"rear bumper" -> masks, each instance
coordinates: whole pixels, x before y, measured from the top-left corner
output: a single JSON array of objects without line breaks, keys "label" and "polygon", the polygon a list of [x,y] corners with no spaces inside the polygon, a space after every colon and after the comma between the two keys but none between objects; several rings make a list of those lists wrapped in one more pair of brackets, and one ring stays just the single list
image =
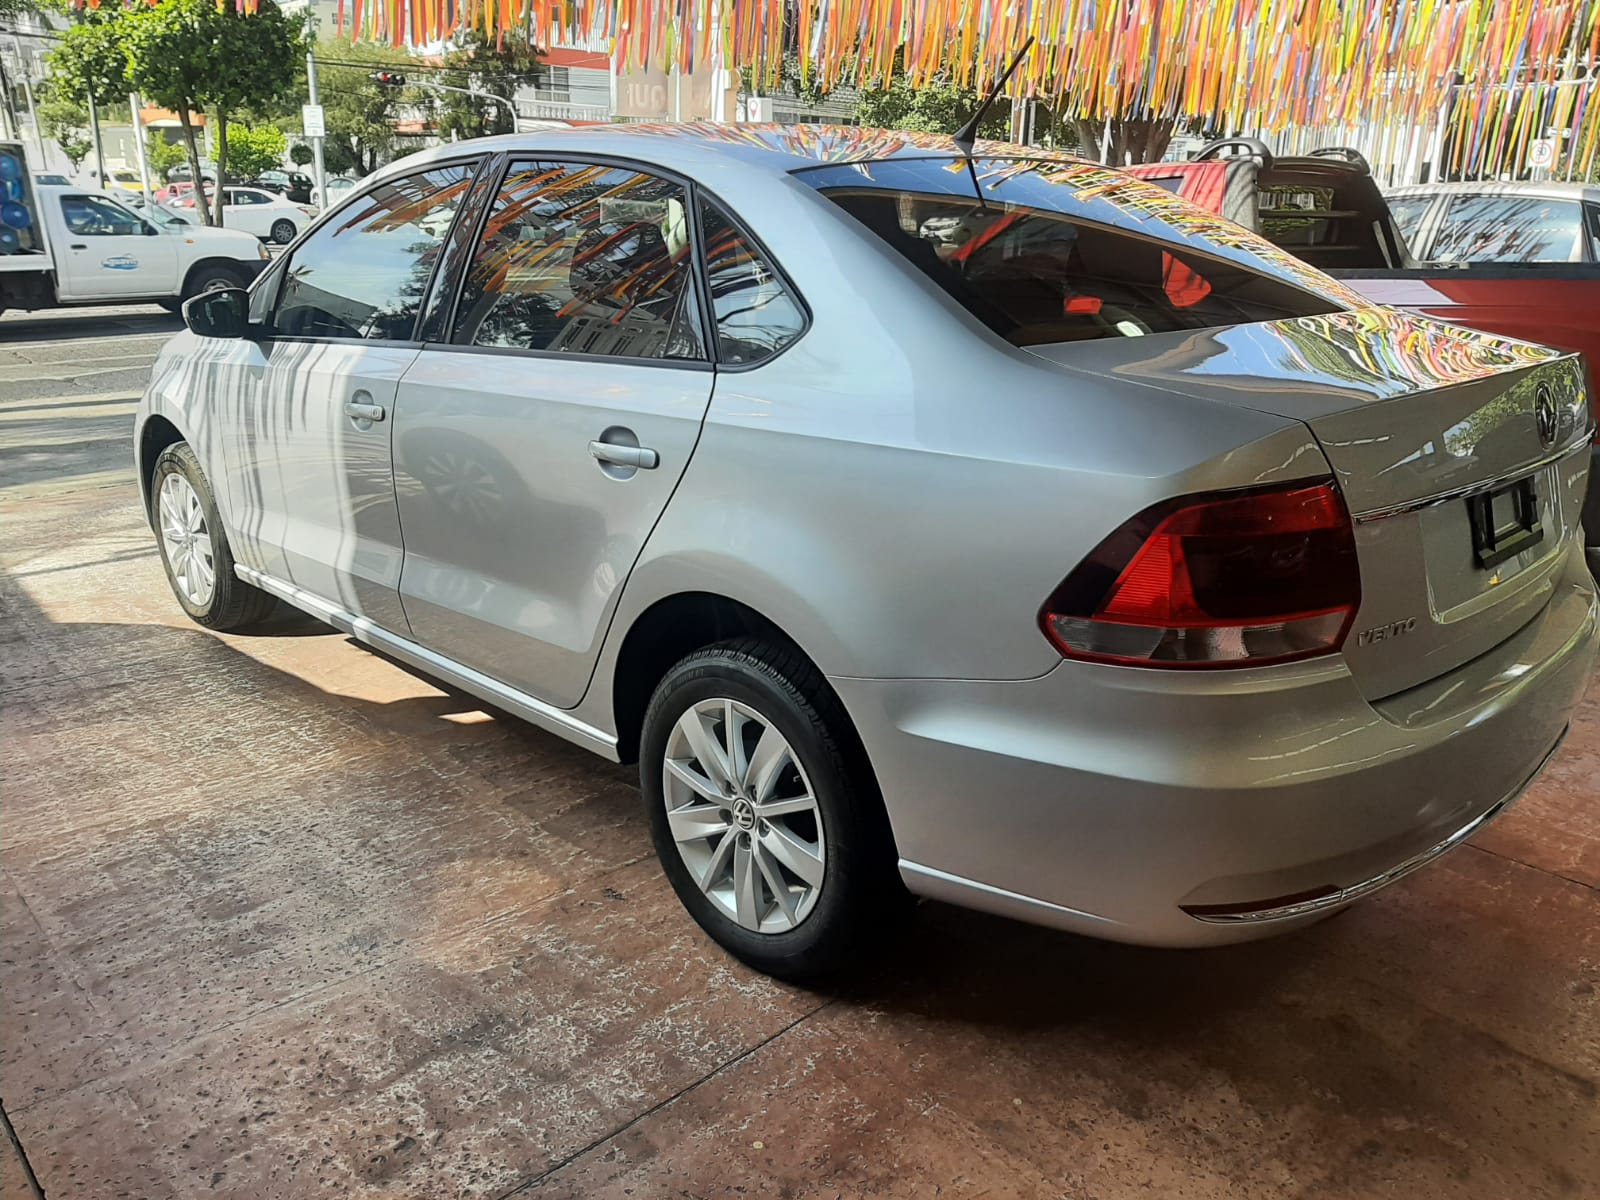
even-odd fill
[{"label": "rear bumper", "polygon": [[1233,942],[1300,924],[1382,886],[1448,850],[1517,797],[1558,743],[1592,672],[1600,631],[1594,586],[1574,555],[1543,612],[1505,643],[1456,671],[1376,704],[1365,701],[1339,658],[1258,671],[1177,673],[1066,663],[1039,679],[1017,682],[834,679],[877,770],[908,886],[923,895],[1116,940],[1178,946]]}]

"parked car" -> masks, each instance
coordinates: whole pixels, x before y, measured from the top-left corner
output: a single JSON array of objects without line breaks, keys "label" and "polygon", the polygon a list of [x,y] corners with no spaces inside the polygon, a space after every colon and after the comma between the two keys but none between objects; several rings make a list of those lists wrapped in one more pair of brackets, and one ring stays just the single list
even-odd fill
[{"label": "parked car", "polygon": [[310,202],[320,208],[325,208],[338,203],[356,187],[360,181],[342,176],[332,176],[327,179],[326,184],[329,201],[324,205],[320,190],[313,187]]},{"label": "parked car", "polygon": [[[105,173],[105,184],[108,189],[143,193],[143,178],[137,170],[126,168],[110,168]],[[91,171],[91,178],[96,173]]]},{"label": "parked car", "polygon": [[1553,182],[1521,183],[1443,183],[1397,188],[1386,194],[1390,210],[1415,257],[1428,263],[1481,263],[1600,264],[1600,185]]},{"label": "parked car", "polygon": [[197,215],[193,209],[183,210],[157,202],[147,204],[142,194],[134,194],[117,198],[134,211],[159,225],[170,226],[192,225],[200,223]]},{"label": "parked car", "polygon": [[[1486,223],[1454,224],[1432,206],[1419,210],[1403,188],[1399,209],[1381,195],[1361,155],[1335,147],[1301,158],[1276,158],[1254,139],[1230,139],[1207,147],[1198,161],[1137,166],[1130,171],[1256,230],[1290,253],[1332,273],[1369,299],[1483,330],[1583,353],[1587,360],[1591,404],[1600,404],[1600,262],[1572,257],[1592,252],[1584,223],[1596,220],[1590,208],[1543,199],[1524,209],[1480,199],[1464,210],[1451,201],[1446,211],[1506,219],[1498,234],[1485,235]],[[1600,578],[1600,443],[1593,444],[1589,490],[1583,513],[1591,570]],[[1493,197],[1500,185],[1447,185],[1446,196]],[[1515,245],[1524,256],[1537,242],[1555,247],[1514,261],[1509,252],[1488,257],[1493,246]],[[1545,253],[1568,255],[1560,262],[1543,261]],[[1449,262],[1418,261],[1443,254]],[[1519,230],[1512,215],[1526,213]],[[1559,232],[1538,233],[1550,222]],[[1216,157],[1230,151],[1243,151],[1239,157]]]},{"label": "parked car", "polygon": [[[223,225],[227,228],[238,229],[278,244],[287,244],[315,217],[316,210],[308,206],[294,204],[282,197],[258,188],[224,188]],[[195,209],[195,193],[192,189],[176,197],[172,206],[181,211]]]},{"label": "parked car", "polygon": [[292,202],[300,204],[310,204],[312,200],[312,181],[309,176],[297,171],[289,172],[271,170],[263,173],[250,182],[252,186],[281,195]]},{"label": "parked car", "polygon": [[1590,426],[1578,356],[1379,307],[1244,229],[1126,174],[1052,153],[862,128],[743,126],[600,127],[448,144],[390,165],[271,266],[254,288],[199,297],[158,361],[134,431],[138,475],[177,603],[202,626],[241,629],[285,600],[391,656],[613,760],[634,761],[663,870],[690,913],[724,948],[765,970],[792,978],[836,968],[892,923],[909,891],[1117,940],[1190,947],[1296,928],[1369,894],[1463,841],[1513,801],[1557,747],[1594,667],[1600,615],[1576,528]]},{"label": "parked car", "polygon": [[[187,163],[180,163],[167,170],[166,175],[167,179],[172,182],[192,182],[192,171]],[[201,166],[201,179],[207,183],[214,183],[216,179],[214,164],[202,161]]]},{"label": "parked car", "polygon": [[94,188],[33,186],[21,167],[27,153],[21,141],[0,141],[0,182],[8,198],[0,206],[0,313],[10,308],[36,310],[70,306],[157,302],[176,312],[182,302],[211,288],[236,287],[255,278],[270,255],[260,241],[230,230],[169,227],[153,223],[126,202],[143,198]]}]

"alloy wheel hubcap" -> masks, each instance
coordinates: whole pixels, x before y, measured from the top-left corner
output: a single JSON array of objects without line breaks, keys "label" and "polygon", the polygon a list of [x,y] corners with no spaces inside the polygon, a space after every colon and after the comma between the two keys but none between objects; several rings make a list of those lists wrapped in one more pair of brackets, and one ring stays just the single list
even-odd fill
[{"label": "alloy wheel hubcap", "polygon": [[216,585],[212,544],[200,499],[186,478],[177,473],[166,475],[161,485],[158,504],[158,513],[163,550],[178,589],[196,607],[205,607]]},{"label": "alloy wheel hubcap", "polygon": [[799,925],[814,908],[824,883],[826,851],[822,816],[809,781],[788,741],[766,717],[740,701],[718,698],[697,702],[680,716],[667,740],[663,774],[667,820],[675,845],[692,878],[717,909],[745,929],[768,934],[785,932]]}]

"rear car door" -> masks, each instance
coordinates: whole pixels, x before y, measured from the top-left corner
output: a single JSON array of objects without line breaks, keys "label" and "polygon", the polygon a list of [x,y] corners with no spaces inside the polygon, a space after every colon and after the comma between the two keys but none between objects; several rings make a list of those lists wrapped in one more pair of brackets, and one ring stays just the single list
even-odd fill
[{"label": "rear car door", "polygon": [[416,356],[415,323],[452,221],[473,180],[474,162],[464,161],[432,167],[382,182],[299,245],[254,299],[265,315],[269,336],[249,343],[222,393],[227,408],[214,418],[225,427],[225,486],[241,562],[395,632],[407,629],[398,598],[401,550],[390,454],[391,417],[399,380]]},{"label": "rear car door", "polygon": [[267,227],[270,223],[269,208],[270,201],[266,194],[247,189],[226,189],[224,193],[224,226],[262,237],[267,235]]},{"label": "rear car door", "polygon": [[169,295],[177,291],[178,252],[173,240],[127,208],[106,197],[89,194],[63,194],[59,199],[67,237],[57,259],[58,290],[62,300],[85,300],[119,296]]},{"label": "rear car door", "polygon": [[395,475],[405,547],[400,593],[415,639],[457,661],[560,707],[575,705],[584,692],[619,591],[693,452],[713,386],[692,256],[688,188],[642,168],[547,160],[509,163],[464,270],[460,293],[436,343],[427,345],[403,378],[396,406]]}]

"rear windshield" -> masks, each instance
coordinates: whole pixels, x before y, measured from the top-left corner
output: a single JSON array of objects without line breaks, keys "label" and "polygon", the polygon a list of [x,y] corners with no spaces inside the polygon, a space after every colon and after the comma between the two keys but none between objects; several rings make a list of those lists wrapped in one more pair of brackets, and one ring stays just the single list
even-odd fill
[{"label": "rear windshield", "polygon": [[1364,303],[1340,284],[1292,258],[1256,235],[1158,188],[1098,165],[1071,161],[976,158],[893,160],[811,169],[796,174],[881,238],[992,331],[1017,346],[1150,334],[1329,313]]}]

